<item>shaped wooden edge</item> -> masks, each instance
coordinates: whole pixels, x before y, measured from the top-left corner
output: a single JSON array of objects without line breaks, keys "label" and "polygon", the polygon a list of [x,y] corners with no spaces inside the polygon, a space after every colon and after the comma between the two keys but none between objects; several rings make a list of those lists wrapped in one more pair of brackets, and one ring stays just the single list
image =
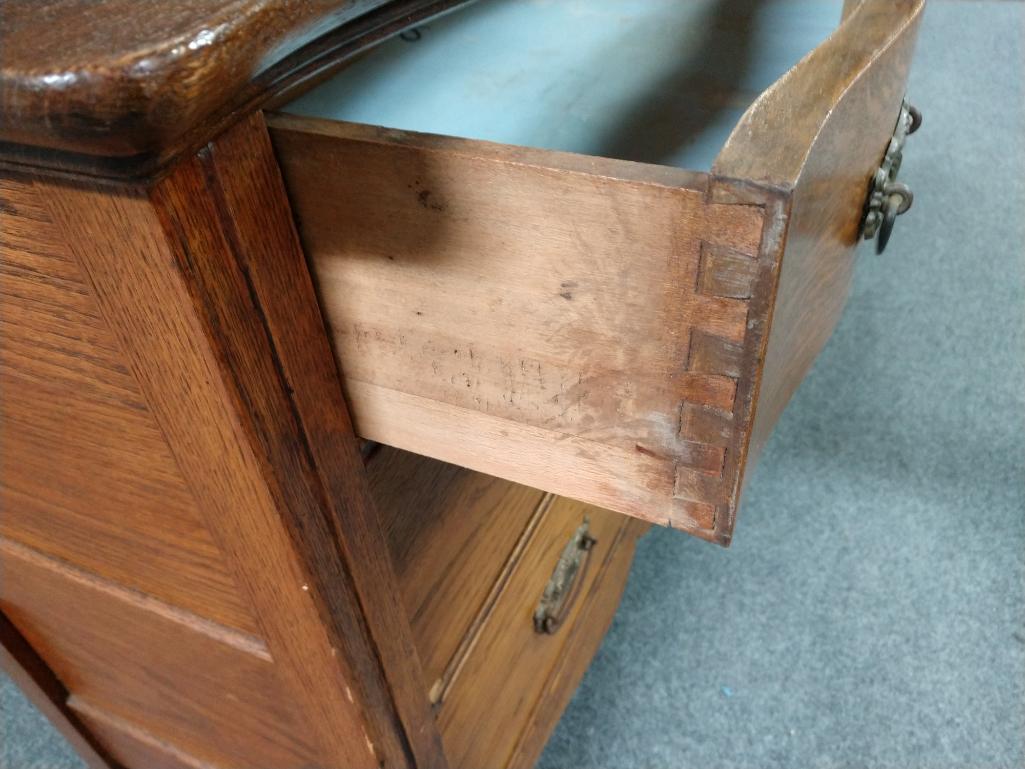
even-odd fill
[{"label": "shaped wooden edge", "polygon": [[746,459],[754,463],[776,422],[838,322],[849,291],[864,205],[872,179],[887,149],[899,114],[925,0],[846,0],[839,28],[759,97],[741,119],[713,165],[713,174],[737,177],[785,190],[789,198],[786,229],[761,378]]},{"label": "shaped wooden edge", "polygon": [[[926,0],[846,0],[841,24],[828,39],[818,46],[759,96],[742,117],[713,164],[713,174],[788,187],[795,187],[819,136],[842,102],[858,95],[852,93],[853,87],[876,69],[875,65],[910,36],[912,43]],[[892,74],[904,81],[907,73],[905,60],[903,71]],[[892,122],[887,128],[892,129],[897,117],[895,108]]]},{"label": "shaped wooden edge", "polygon": [[167,4],[150,13],[130,0],[9,0],[0,11],[0,165],[45,169],[78,175],[117,179],[141,179],[155,175],[176,158],[189,155],[272,98],[297,89],[370,46],[406,28],[461,5],[469,0],[320,0],[298,3],[287,0],[260,0],[226,3],[214,0]]}]

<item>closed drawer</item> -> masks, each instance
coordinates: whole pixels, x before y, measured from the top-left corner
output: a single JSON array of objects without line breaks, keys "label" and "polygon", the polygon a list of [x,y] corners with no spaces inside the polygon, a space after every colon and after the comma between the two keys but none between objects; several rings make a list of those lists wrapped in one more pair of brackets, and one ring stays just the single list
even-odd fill
[{"label": "closed drawer", "polygon": [[368,462],[368,477],[386,537],[449,764],[458,768],[532,766],[602,639],[625,586],[636,538],[647,528],[641,521],[406,452],[383,447]]},{"label": "closed drawer", "polygon": [[[438,721],[448,756],[453,766],[532,766],[547,736],[570,697],[608,627],[624,587],[633,552],[635,532],[629,518],[563,498],[550,498],[527,536],[506,583],[494,606],[480,619],[449,684],[438,703]],[[542,598],[551,587],[561,560],[563,571],[562,593],[542,606]]]},{"label": "closed drawer", "polygon": [[545,496],[544,492],[402,451],[383,447],[370,458],[367,469],[370,486],[380,516],[404,603],[419,650],[427,690],[435,704],[449,687],[460,657],[460,647],[465,646],[473,628],[504,585],[524,532],[528,530]]},{"label": "closed drawer", "polygon": [[[367,438],[729,544],[743,483],[775,422],[834,327],[846,299],[865,201],[898,119],[922,0],[868,0],[850,7],[837,31],[763,93],[719,93],[728,57],[711,58],[719,69],[680,79],[681,99],[699,109],[751,101],[706,172],[290,114],[269,116],[272,135],[341,368],[356,429]],[[358,80],[359,62],[353,84],[326,84],[320,114],[345,115],[345,105],[374,84]],[[616,38],[607,23],[599,28],[606,45],[631,44],[642,69],[645,45]],[[547,4],[499,4],[539,15],[534,27],[544,28]],[[544,117],[550,123],[573,119],[572,107]],[[404,53],[392,48],[381,67],[388,71]],[[689,4],[633,4],[662,12]],[[438,104],[449,104],[443,76],[438,78]],[[703,53],[700,35],[681,35]],[[522,96],[507,109],[532,109]],[[459,27],[438,45],[456,45]],[[708,30],[726,20],[701,17]],[[551,84],[538,82],[538,100]]]}]

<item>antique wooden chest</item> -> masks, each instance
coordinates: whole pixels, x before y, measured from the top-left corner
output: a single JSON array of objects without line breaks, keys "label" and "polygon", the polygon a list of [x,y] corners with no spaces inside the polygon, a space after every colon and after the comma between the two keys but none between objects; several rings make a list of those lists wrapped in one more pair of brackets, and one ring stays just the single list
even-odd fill
[{"label": "antique wooden chest", "polygon": [[[856,247],[866,229],[886,235],[911,195],[895,178],[902,141],[919,120],[902,99],[923,0],[850,0],[834,33],[761,93],[724,93],[732,52],[699,46],[691,76],[678,79],[683,116],[736,107],[727,137],[703,171],[567,151],[557,140],[526,146],[334,119],[352,93],[369,89],[358,68],[382,55],[372,46],[448,12],[469,13],[453,0],[204,0],[154,5],[123,0],[8,0],[0,6],[0,403],[2,410],[0,634],[6,668],[94,767],[530,766],[605,634],[626,579],[636,538],[653,522],[725,545],[733,537],[743,484],[774,424],[830,334],[845,302]],[[709,1],[694,18],[710,27],[741,18],[735,3]],[[475,87],[477,70],[443,42],[439,53]],[[540,125],[580,119],[570,103]],[[625,45],[611,20],[596,41]],[[687,4],[647,4],[657,16]],[[515,12],[543,14],[546,4],[522,4]],[[633,38],[639,68],[649,45]]]}]

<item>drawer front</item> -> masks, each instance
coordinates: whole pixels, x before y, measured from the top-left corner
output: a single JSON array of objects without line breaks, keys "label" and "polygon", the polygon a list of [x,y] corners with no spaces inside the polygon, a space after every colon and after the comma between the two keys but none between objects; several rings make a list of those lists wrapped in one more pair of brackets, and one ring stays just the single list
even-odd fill
[{"label": "drawer front", "polygon": [[370,459],[367,466],[369,485],[382,525],[423,668],[425,684],[434,702],[444,690],[456,657],[474,623],[497,591],[502,577],[544,496],[545,492],[383,446]]},{"label": "drawer front", "polygon": [[648,527],[643,522],[407,452],[381,447],[368,460],[368,475],[424,673],[424,688],[433,707],[451,767],[532,766],[597,648],[617,606],[632,559],[635,539]]},{"label": "drawer front", "polygon": [[710,174],[306,118],[271,116],[272,135],[336,350],[356,428],[367,438],[729,544],[747,467],[834,326],[846,296],[864,199],[897,119],[922,0],[867,0],[850,11],[838,32],[759,98],[738,125]]},{"label": "drawer front", "polygon": [[[538,521],[529,532],[502,593],[475,627],[456,662],[455,673],[437,705],[438,723],[450,762],[455,767],[532,765],[607,628],[623,588],[632,556],[637,524],[620,515],[562,498],[549,497]],[[564,567],[561,593],[554,597],[549,585],[561,559]],[[547,613],[541,606],[548,587]]]}]

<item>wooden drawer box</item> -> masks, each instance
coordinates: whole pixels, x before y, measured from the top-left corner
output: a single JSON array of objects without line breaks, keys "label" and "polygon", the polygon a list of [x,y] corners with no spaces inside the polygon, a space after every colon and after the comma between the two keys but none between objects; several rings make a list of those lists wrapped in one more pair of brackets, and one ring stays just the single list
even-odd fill
[{"label": "wooden drawer box", "polygon": [[[728,544],[744,478],[785,405],[828,337],[845,302],[866,195],[899,116],[920,1],[869,1],[850,12],[840,29],[751,104],[707,173],[284,114],[269,117],[272,137],[335,347],[356,429],[368,438]],[[707,100],[709,88],[700,85],[680,99]]]}]

